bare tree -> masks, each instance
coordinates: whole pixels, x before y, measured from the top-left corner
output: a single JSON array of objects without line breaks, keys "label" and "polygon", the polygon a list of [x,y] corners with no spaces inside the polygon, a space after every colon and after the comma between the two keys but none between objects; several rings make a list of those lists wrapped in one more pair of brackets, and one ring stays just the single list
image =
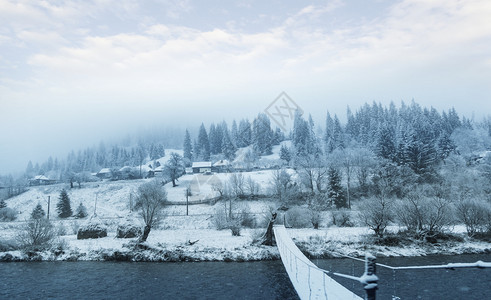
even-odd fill
[{"label": "bare tree", "polygon": [[151,229],[160,221],[163,216],[163,209],[165,205],[167,198],[167,194],[164,188],[160,182],[153,180],[155,181],[148,182],[141,185],[138,190],[135,207],[140,210],[140,214],[145,224],[144,230],[142,235],[139,240],[139,242],[145,242],[147,239]]},{"label": "bare tree", "polygon": [[237,198],[241,198],[245,195],[244,191],[245,179],[243,174],[241,173],[232,173],[229,177],[229,183],[232,195]]},{"label": "bare tree", "polygon": [[393,201],[389,199],[382,196],[366,199],[364,202],[360,204],[360,209],[359,216],[361,221],[372,230],[379,237],[383,237],[386,228],[393,219]]}]

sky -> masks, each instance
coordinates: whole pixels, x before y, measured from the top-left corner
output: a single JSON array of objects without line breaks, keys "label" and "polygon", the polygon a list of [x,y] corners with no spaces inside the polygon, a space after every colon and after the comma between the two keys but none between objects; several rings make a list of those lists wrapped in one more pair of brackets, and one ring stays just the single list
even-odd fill
[{"label": "sky", "polygon": [[353,111],[366,102],[396,103],[412,101],[441,110],[455,107],[459,113],[478,119],[487,116],[491,109],[491,2],[487,0],[404,0],[258,1],[124,0],[48,1],[0,0],[0,174],[24,170],[29,160],[42,163],[51,155],[63,158],[71,150],[98,144],[100,140],[121,137],[136,128],[177,124],[184,127],[254,116],[264,111],[283,91],[321,126],[327,111],[343,119],[348,105]]}]

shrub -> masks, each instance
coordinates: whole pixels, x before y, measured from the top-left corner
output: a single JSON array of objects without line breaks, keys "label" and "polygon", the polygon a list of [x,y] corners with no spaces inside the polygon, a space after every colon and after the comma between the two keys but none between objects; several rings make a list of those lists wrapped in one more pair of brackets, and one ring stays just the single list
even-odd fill
[{"label": "shrub", "polygon": [[393,219],[393,201],[390,200],[383,197],[377,197],[368,199],[361,203],[359,209],[360,209],[359,214],[360,221],[371,229],[379,237],[383,237],[386,228]]},{"label": "shrub", "polygon": [[24,226],[19,233],[18,238],[21,245],[25,248],[45,249],[51,247],[53,239],[56,235],[56,232],[53,226],[49,220],[43,218],[41,219],[30,219]]},{"label": "shrub", "polygon": [[459,220],[466,226],[467,234],[472,237],[477,234],[481,234],[490,231],[491,217],[491,207],[488,202],[477,200],[472,199],[470,200],[466,200],[459,202],[456,206],[456,215]]},{"label": "shrub", "polygon": [[0,221],[14,221],[17,217],[17,213],[13,209],[6,207],[0,209]]},{"label": "shrub", "polygon": [[435,233],[442,232],[445,226],[451,225],[454,221],[454,212],[451,202],[445,199],[437,197],[429,197],[417,195],[410,195],[409,197],[396,203],[395,208],[395,214],[399,223],[407,228],[408,231],[423,233]]},{"label": "shrub", "polygon": [[337,210],[333,210],[331,213],[332,221],[333,225],[340,227],[352,227],[355,225],[354,224],[351,219],[351,215],[350,210],[346,209],[339,209]]},{"label": "shrub", "polygon": [[294,228],[304,228],[309,227],[312,225],[311,220],[311,215],[309,210],[305,208],[298,207],[294,207],[289,209],[286,213],[286,223]]},{"label": "shrub", "polygon": [[310,216],[310,221],[314,229],[318,229],[320,225],[321,219],[321,215],[318,211],[311,209],[309,210]]}]

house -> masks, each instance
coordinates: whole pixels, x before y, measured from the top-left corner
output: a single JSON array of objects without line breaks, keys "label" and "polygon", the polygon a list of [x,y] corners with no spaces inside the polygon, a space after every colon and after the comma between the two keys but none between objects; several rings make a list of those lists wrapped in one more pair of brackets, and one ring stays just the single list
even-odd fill
[{"label": "house", "polygon": [[33,186],[44,185],[48,185],[56,183],[56,180],[54,180],[50,179],[43,175],[38,175],[33,178],[29,180],[29,185]]},{"label": "house", "polygon": [[103,168],[95,175],[102,180],[103,179],[108,179],[112,178],[113,174],[113,172],[108,168]]},{"label": "house", "polygon": [[212,170],[212,163],[210,162],[193,162],[192,167],[193,173],[200,173],[211,172]]},{"label": "house", "polygon": [[219,173],[228,172],[230,171],[230,166],[231,168],[230,162],[227,160],[219,160],[212,165],[212,171],[215,172]]}]

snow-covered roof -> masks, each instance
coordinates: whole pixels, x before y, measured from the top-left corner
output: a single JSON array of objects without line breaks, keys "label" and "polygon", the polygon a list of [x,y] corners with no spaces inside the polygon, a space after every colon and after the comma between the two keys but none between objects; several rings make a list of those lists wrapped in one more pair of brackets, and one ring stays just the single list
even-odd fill
[{"label": "snow-covered roof", "polygon": [[104,174],[111,173],[111,170],[108,168],[104,168],[102,169],[97,173],[100,174]]},{"label": "snow-covered roof", "polygon": [[212,165],[215,167],[226,166],[230,165],[230,162],[227,160],[220,160],[216,162]]},{"label": "snow-covered roof", "polygon": [[210,167],[211,169],[212,163],[210,162],[193,162],[192,167],[195,168],[201,168]]},{"label": "snow-covered roof", "polygon": [[32,180],[50,180],[50,179],[43,175],[39,175],[35,176]]}]

